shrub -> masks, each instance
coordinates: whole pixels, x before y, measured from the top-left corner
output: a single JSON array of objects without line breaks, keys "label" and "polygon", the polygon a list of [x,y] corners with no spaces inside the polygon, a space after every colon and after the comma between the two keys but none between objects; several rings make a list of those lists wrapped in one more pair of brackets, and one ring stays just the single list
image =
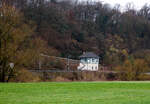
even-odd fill
[{"label": "shrub", "polygon": [[34,74],[29,71],[25,69],[20,69],[22,70],[18,71],[19,72],[15,75],[17,76],[13,78],[9,81],[14,82],[37,82],[41,81],[40,77],[36,74]]},{"label": "shrub", "polygon": [[57,76],[54,80],[53,78],[52,81],[61,82],[69,82],[70,80],[61,76]]},{"label": "shrub", "polygon": [[118,72],[119,74],[118,73],[118,78],[121,80],[143,80],[142,75],[147,72],[149,68],[147,63],[144,59],[140,59],[130,60],[129,59],[125,60],[125,62],[121,65],[120,65],[115,68]]}]

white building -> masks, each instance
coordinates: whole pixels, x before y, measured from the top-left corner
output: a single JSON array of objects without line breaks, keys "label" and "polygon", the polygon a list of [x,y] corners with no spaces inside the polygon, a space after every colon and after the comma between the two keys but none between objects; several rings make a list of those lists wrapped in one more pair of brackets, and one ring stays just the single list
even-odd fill
[{"label": "white building", "polygon": [[99,56],[98,56],[95,54],[91,52],[84,52],[86,53],[82,53],[84,54],[80,56],[80,64],[79,62],[78,70],[82,70],[93,71],[98,71],[99,67],[98,69],[99,63]]}]

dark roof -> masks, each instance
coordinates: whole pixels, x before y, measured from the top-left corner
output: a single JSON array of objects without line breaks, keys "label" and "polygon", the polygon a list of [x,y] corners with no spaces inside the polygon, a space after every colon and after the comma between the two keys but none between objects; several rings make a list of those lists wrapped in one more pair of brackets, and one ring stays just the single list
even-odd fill
[{"label": "dark roof", "polygon": [[86,53],[82,53],[84,54],[79,57],[81,58],[99,58],[99,56],[92,52],[84,52]]}]

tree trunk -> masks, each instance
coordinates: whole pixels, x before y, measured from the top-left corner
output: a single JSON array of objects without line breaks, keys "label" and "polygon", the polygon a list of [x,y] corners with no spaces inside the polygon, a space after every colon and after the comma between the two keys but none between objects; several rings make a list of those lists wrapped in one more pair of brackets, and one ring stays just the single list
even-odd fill
[{"label": "tree trunk", "polygon": [[1,82],[5,82],[5,74],[6,62],[3,62],[2,67],[2,75]]}]

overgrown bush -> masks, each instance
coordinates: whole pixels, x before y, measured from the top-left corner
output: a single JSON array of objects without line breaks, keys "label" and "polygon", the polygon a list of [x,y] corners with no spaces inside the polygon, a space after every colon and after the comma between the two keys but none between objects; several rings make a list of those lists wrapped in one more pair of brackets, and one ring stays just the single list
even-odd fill
[{"label": "overgrown bush", "polygon": [[145,74],[148,70],[149,69],[148,64],[144,59],[137,59],[129,60],[131,59],[126,59],[124,63],[123,64],[118,66],[114,69],[116,69],[117,72],[118,70],[118,78],[121,80],[144,80],[144,76]]},{"label": "overgrown bush", "polygon": [[109,80],[113,80],[115,79],[115,75],[113,73],[109,73],[95,72],[87,71],[84,71],[80,72],[61,72],[63,73],[57,72],[49,72],[41,73],[41,76],[40,74],[42,81],[63,81],[61,82],[68,81],[94,81]]},{"label": "overgrown bush", "polygon": [[61,82],[67,82],[72,81],[68,79],[61,76],[57,76],[56,78],[52,79],[52,81]]},{"label": "overgrown bush", "polygon": [[40,77],[36,74],[34,74],[29,71],[25,69],[21,69],[23,70],[19,70],[17,73],[15,78],[14,76],[12,79],[9,80],[12,82],[37,82],[41,81]]}]

